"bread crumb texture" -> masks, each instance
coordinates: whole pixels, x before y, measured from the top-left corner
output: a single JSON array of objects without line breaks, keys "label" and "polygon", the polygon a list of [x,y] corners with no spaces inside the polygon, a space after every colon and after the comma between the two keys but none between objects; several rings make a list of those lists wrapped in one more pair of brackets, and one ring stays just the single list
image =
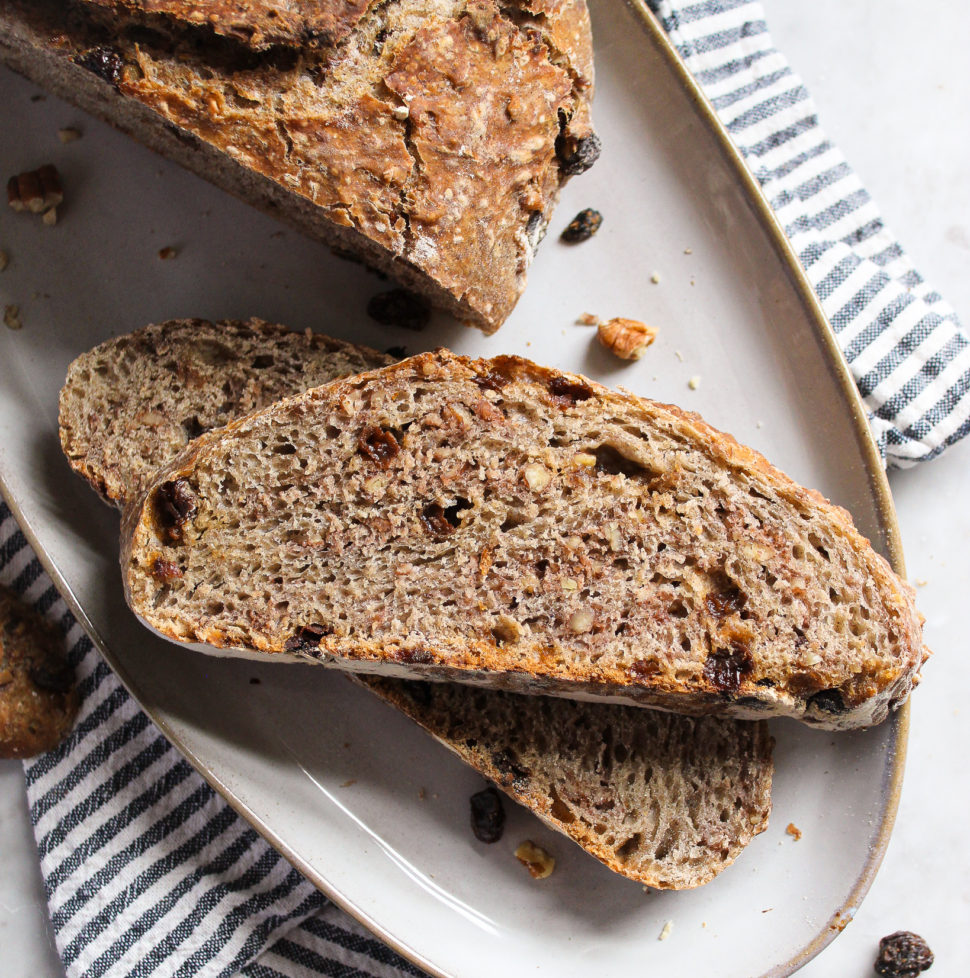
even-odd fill
[{"label": "bread crumb texture", "polygon": [[196,440],[127,513],[123,565],[129,602],[146,622],[174,640],[262,652],[290,652],[353,670],[484,683],[517,690],[598,697],[692,713],[717,713],[750,718],[784,713],[833,730],[877,723],[909,692],[925,653],[911,591],[855,530],[847,513],[788,479],[757,454],[687,413],[514,358],[473,361],[441,351],[305,392]]}]

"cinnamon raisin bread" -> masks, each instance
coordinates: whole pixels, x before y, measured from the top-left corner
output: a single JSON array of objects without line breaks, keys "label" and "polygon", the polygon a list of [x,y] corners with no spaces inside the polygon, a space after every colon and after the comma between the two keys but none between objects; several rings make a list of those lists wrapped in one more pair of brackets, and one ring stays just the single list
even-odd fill
[{"label": "cinnamon raisin bread", "polygon": [[105,342],[72,362],[60,395],[59,426],[62,448],[71,465],[107,500],[120,506],[140,491],[157,469],[172,459],[192,438],[276,401],[286,395],[394,362],[389,355],[308,331],[299,333],[258,319],[213,322],[185,318],[152,325]]},{"label": "cinnamon raisin bread", "polygon": [[594,71],[586,0],[322,0],[317,3],[264,0],[254,4],[190,0],[10,0],[0,6],[0,57],[10,66],[231,192],[386,272],[460,319],[491,333],[505,320],[525,285],[526,271],[564,180],[594,163],[599,146],[589,119]]},{"label": "cinnamon raisin bread", "polygon": [[519,695],[446,683],[430,683],[362,676],[358,680],[411,717],[453,752],[619,874],[658,888],[682,889],[705,884],[734,860],[746,844],[766,828],[770,802],[772,740],[764,723],[733,722],[711,717],[692,718],[623,706]]},{"label": "cinnamon raisin bread", "polygon": [[463,681],[522,691],[619,701],[687,713],[754,717],[785,714],[831,730],[872,725],[909,694],[925,655],[912,591],[854,528],[848,513],[794,483],[759,455],[687,413],[510,356],[474,361],[441,350],[297,395],[194,441],[125,512],[121,561],[129,605],[146,624],[175,641],[235,654],[296,655],[353,671]]},{"label": "cinnamon raisin bread", "polygon": [[[466,762],[620,874],[657,888],[683,888],[706,883],[734,860],[747,843],[767,826],[772,775],[771,740],[764,722],[688,718],[625,707],[514,695],[453,684],[356,677],[358,682],[423,726]],[[61,439],[74,467],[109,500],[121,505],[141,490],[154,470],[172,458],[190,436],[292,391],[390,360],[384,354],[262,322],[175,320],[108,341],[75,360],[61,395]]]}]

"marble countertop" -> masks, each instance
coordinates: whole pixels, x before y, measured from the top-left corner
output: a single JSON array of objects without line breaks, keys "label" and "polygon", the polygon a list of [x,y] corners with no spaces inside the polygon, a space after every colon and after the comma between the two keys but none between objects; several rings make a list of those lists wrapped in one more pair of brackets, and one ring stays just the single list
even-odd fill
[{"label": "marble countertop", "polygon": [[[970,146],[966,117],[970,86],[970,61],[965,57],[964,40],[970,33],[970,7],[929,0],[917,6],[897,0],[818,0],[809,8],[799,0],[763,0],[774,38],[815,97],[823,123],[877,199],[886,219],[921,270],[970,322],[970,184],[964,173]],[[970,947],[965,936],[970,907],[964,828],[970,804],[970,767],[961,758],[970,739],[970,708],[964,707],[957,691],[970,688],[970,661],[961,610],[970,580],[970,511],[966,490],[970,477],[969,440],[924,467],[891,475],[910,579],[918,585],[920,607],[927,618],[926,641],[936,654],[913,701],[907,771],[896,826],[882,869],[854,921],[830,947],[798,973],[805,978],[869,976],[878,938],[897,929],[915,930],[926,938],[938,958],[933,974],[954,975],[970,971]],[[64,973],[53,947],[26,805],[21,764],[0,761],[0,973],[56,978]]]}]

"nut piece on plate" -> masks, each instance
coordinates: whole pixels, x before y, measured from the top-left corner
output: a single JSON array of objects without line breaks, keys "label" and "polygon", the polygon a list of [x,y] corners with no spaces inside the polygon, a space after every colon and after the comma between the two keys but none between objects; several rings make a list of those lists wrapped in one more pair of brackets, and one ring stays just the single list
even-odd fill
[{"label": "nut piece on plate", "polygon": [[555,858],[545,850],[527,839],[517,847],[514,854],[517,859],[524,864],[534,879],[545,879],[551,875],[555,867]]},{"label": "nut piece on plate", "polygon": [[881,939],[879,954],[874,965],[874,971],[885,978],[916,978],[922,972],[930,968],[934,961],[934,956],[924,940],[917,934],[905,931],[899,931]]},{"label": "nut piece on plate", "polygon": [[8,589],[0,586],[0,758],[27,758],[54,748],[70,731],[77,713],[78,703],[73,670],[67,661],[61,635]]},{"label": "nut piece on plate", "polygon": [[598,325],[598,338],[603,345],[621,359],[634,360],[639,359],[648,346],[652,344],[657,334],[656,329],[638,321],[622,318],[615,318]]},{"label": "nut piece on plate", "polygon": [[7,185],[8,203],[13,210],[20,212],[27,211],[37,214],[43,214],[60,205],[63,201],[63,193],[57,169],[51,164],[47,164],[35,170],[22,173],[10,178]]}]

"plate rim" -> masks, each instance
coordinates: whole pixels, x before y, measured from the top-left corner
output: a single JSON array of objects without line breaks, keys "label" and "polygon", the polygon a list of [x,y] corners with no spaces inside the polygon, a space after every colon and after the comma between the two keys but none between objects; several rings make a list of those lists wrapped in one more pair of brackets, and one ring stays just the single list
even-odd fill
[{"label": "plate rim", "polygon": [[[905,578],[905,566],[898,522],[886,472],[868,422],[866,409],[838,343],[833,329],[778,218],[724,126],[655,15],[644,0],[625,0],[625,4],[638,20],[647,43],[653,44],[718,144],[719,151],[752,208],[821,342],[850,412],[873,501],[885,556],[897,574]],[[400,955],[436,978],[460,978],[455,972],[445,971],[392,934],[368,913],[354,904],[294,851],[254,811],[247,807],[179,737],[166,720],[136,695],[126,669],[117,660],[38,537],[0,471],[0,493],[35,554],[80,625],[127,690],[162,733],[222,799],[321,892]],[[809,943],[789,959],[770,968],[761,978],[787,978],[829,945],[849,923],[873,883],[887,849],[897,813],[905,765],[910,717],[909,700],[889,719],[893,757],[882,786],[882,808],[879,827],[861,871],[844,900]]]}]

